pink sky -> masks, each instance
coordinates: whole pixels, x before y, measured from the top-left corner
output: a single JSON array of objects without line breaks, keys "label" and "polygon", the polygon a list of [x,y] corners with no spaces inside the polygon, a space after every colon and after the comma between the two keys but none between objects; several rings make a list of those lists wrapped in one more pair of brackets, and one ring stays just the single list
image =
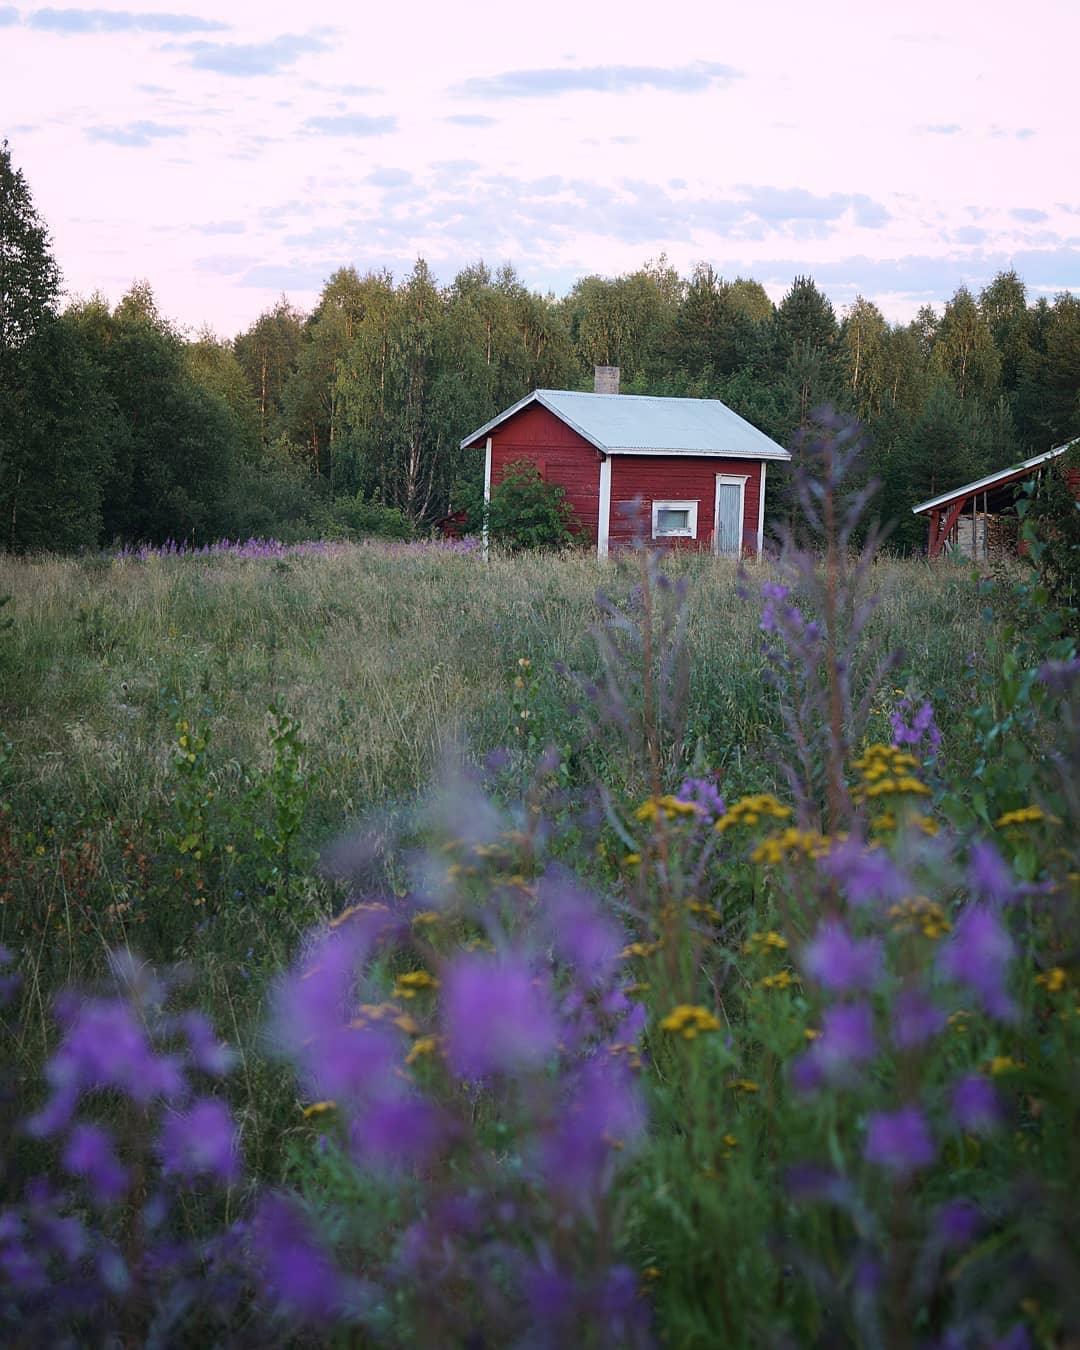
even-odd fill
[{"label": "pink sky", "polygon": [[309,308],[330,271],[345,264],[404,272],[423,254],[444,283],[469,261],[512,262],[528,285],[562,294],[582,274],[626,272],[663,252],[683,274],[702,259],[727,276],[754,275],[779,299],[796,273],[811,273],[840,309],[861,292],[896,320],[1014,264],[1034,297],[1080,287],[1080,211],[1072,88],[1080,21],[1077,0],[910,0],[902,5],[846,0],[596,5],[558,0],[517,10],[490,0],[378,6],[137,0],[128,8],[0,6],[0,127],[50,229],[69,293],[119,297],[134,279],[149,279],[165,315],[231,337],[284,292]]}]

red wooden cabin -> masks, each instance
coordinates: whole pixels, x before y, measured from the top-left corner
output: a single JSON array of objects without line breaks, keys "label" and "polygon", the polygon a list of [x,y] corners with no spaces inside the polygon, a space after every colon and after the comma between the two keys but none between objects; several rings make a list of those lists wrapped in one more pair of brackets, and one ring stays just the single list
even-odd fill
[{"label": "red wooden cabin", "polygon": [[485,448],[485,501],[509,464],[526,461],[536,466],[544,480],[562,487],[585,535],[595,542],[599,558],[642,534],[658,546],[706,549],[720,555],[758,556],[763,546],[765,473],[768,461],[788,462],[791,454],[719,401],[617,394],[618,369],[598,367],[596,393],[538,389],[462,440],[462,448]]}]

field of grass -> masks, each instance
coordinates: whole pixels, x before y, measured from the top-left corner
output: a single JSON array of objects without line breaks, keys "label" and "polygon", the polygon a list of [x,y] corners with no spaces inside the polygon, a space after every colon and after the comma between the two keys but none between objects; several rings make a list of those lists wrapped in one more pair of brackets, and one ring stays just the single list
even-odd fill
[{"label": "field of grass", "polygon": [[[634,558],[619,567],[580,557],[482,558],[432,550],[341,544],[328,553],[256,559],[237,556],[0,560],[3,630],[0,641],[0,940],[15,956],[26,985],[13,1035],[15,1073],[28,1098],[52,1038],[49,1000],[62,986],[102,979],[109,951],[127,943],[156,966],[186,965],[186,999],[204,1008],[241,1056],[230,1090],[251,1187],[291,1181],[319,1206],[354,1185],[314,1156],[317,1133],[301,1114],[308,1097],[268,1049],[266,1028],[280,973],[306,949],[306,935],[358,897],[318,861],[361,822],[370,839],[355,867],[370,895],[407,897],[415,887],[413,852],[451,819],[466,838],[481,788],[528,836],[533,806],[550,824],[547,858],[573,867],[636,935],[672,944],[666,976],[654,972],[649,1018],[661,1016],[660,987],[686,1006],[699,1006],[703,986],[732,1019],[723,981],[734,977],[752,1001],[758,954],[721,966],[694,939],[648,930],[644,895],[653,882],[617,861],[629,846],[605,826],[592,834],[577,819],[602,797],[621,819],[690,776],[710,777],[729,804],[753,792],[785,798],[783,705],[796,686],[770,679],[759,592],[771,569],[689,557],[664,562],[656,605],[676,605],[685,587],[687,689],[672,742],[652,761],[630,752],[592,710],[605,676],[597,629],[639,641],[643,577]],[[829,1334],[828,1298],[779,1291],[775,1325],[767,1289],[748,1294],[742,1312],[729,1306],[735,1284],[792,1266],[767,1244],[778,1218],[780,1107],[769,1096],[752,1146],[749,1115],[690,1128],[691,1100],[705,1080],[687,1078],[656,1040],[649,1111],[662,1137],[636,1164],[634,1201],[627,1199],[604,1250],[649,1271],[639,1295],[671,1345],[710,1345],[709,1327],[722,1308],[728,1344],[757,1344],[765,1326],[808,1345]],[[891,741],[893,709],[930,700],[943,740],[930,777],[943,824],[985,818],[987,737],[971,719],[1006,713],[1000,619],[988,617],[978,581],[965,567],[879,559],[865,583],[878,602],[854,660],[864,680],[885,651],[898,653],[870,712],[862,743]],[[791,912],[782,879],[756,880],[737,862],[697,875],[689,903],[723,912],[737,953],[749,921],[807,932],[810,910]],[[410,1304],[397,1321],[369,1321],[356,1344],[465,1344],[469,1331]],[[731,1173],[727,1191],[691,1215],[684,1186],[696,1184],[670,1152],[686,1134],[704,1177],[739,1148],[749,1170]],[[744,1240],[763,1246],[709,1292],[695,1286],[720,1243]],[[458,796],[433,826],[428,791],[453,765]],[[359,1187],[355,1200],[392,1225],[400,1200]],[[773,1022],[752,1059],[761,1082],[778,1053]],[[672,907],[666,839],[656,874],[661,916]],[[626,1327],[589,1344],[646,1344]],[[738,1065],[729,1034],[716,1071],[729,1078]],[[798,994],[787,1020],[804,1025],[812,1007]],[[843,1244],[833,1223],[829,1237],[836,1279]],[[910,1292],[891,1290],[892,1306],[913,1307]],[[619,628],[600,592],[628,618]],[[882,1345],[921,1344],[884,1332]]]}]

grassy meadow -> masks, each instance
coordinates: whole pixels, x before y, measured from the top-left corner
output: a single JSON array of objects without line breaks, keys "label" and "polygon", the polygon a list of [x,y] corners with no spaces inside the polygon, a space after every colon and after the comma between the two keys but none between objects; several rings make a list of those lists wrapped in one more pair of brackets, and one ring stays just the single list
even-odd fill
[{"label": "grassy meadow", "polygon": [[[612,622],[605,595],[636,623],[650,580],[633,557],[612,565],[575,555],[483,559],[438,549],[341,544],[324,553],[259,559],[230,556],[0,560],[5,629],[0,637],[0,942],[16,955],[26,990],[11,1029],[15,1073],[29,1100],[53,1038],[49,1000],[63,986],[102,980],[109,951],[126,944],[157,967],[186,970],[180,998],[205,1010],[240,1057],[228,1089],[249,1180],[231,1192],[226,1209],[237,1214],[259,1186],[291,1183],[318,1209],[343,1197],[396,1224],[400,1193],[359,1184],[314,1151],[327,1143],[303,1112],[311,1097],[271,1052],[266,1031],[282,972],[309,949],[307,934],[359,899],[411,895],[414,849],[431,845],[430,787],[455,763],[462,786],[455,828],[467,838],[480,787],[528,841],[529,866],[540,869],[532,817],[548,820],[547,859],[573,868],[640,938],[623,957],[671,961],[638,981],[649,1009],[654,1143],[637,1163],[616,1220],[595,1220],[609,1253],[645,1275],[636,1297],[667,1344],[707,1346],[722,1317],[726,1344],[762,1344],[766,1326],[789,1345],[829,1340],[829,1304],[766,1282],[793,1265],[766,1237],[781,1221],[779,1135],[805,1108],[762,1095],[815,1013],[793,975],[768,974],[749,928],[769,929],[779,952],[815,922],[797,883],[738,859],[704,861],[680,893],[717,924],[722,960],[694,929],[673,928],[672,870],[686,841],[663,836],[665,809],[678,832],[681,807],[633,811],[676,790],[687,775],[711,781],[729,805],[761,792],[787,799],[781,760],[787,687],[768,678],[760,590],[772,568],[690,556],[665,560],[658,585],[684,613],[688,680],[675,743],[650,766],[600,733],[587,705],[605,673],[596,631]],[[858,588],[878,601],[852,661],[867,681],[885,651],[898,654],[870,707],[862,744],[891,742],[894,709],[930,701],[943,739],[929,778],[944,823],[983,819],[988,733],[974,735],[972,709],[1009,701],[1002,674],[1011,654],[978,580],[966,566],[878,559]],[[702,1104],[705,1080],[676,1061],[659,1027],[719,1028],[711,1004],[731,1030],[715,1052],[720,1085],[741,1067],[739,1110],[722,1120]],[[401,1299],[367,1320],[348,1344],[466,1344],[474,1307],[460,1325]],[[627,833],[581,828],[575,815],[599,794],[616,816],[659,820],[660,842],[636,876]],[[360,889],[328,876],[318,859],[359,827],[368,839],[353,859]],[[751,1026],[762,988],[776,990],[767,1031],[744,1044],[728,980],[735,980]],[[801,1233],[841,1279],[845,1247],[835,1222]],[[587,1344],[647,1344],[622,1323]],[[953,862],[915,860],[957,895]],[[715,1274],[718,1248],[734,1242],[743,1253],[721,1280]],[[371,1220],[358,1237],[335,1209],[336,1241],[371,1242]],[[729,1179],[711,1200],[697,1191],[722,1168]],[[835,1159],[846,1131],[834,1122],[823,1127]],[[389,966],[382,975],[403,998],[413,996]],[[659,888],[655,923],[643,906],[653,883]],[[791,845],[817,859],[807,833]],[[882,1333],[883,1346],[923,1343]],[[891,1290],[905,1308],[915,1295]]]}]

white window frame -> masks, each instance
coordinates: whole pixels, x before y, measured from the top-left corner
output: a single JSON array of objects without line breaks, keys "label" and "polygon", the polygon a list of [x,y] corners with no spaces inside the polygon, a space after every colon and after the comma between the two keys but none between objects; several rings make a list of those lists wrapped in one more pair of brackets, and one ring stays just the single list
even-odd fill
[{"label": "white window frame", "polygon": [[[698,509],[699,503],[697,499],[684,499],[680,500],[653,500],[652,505],[652,539],[689,538],[697,538]],[[659,513],[666,510],[687,511],[689,524],[688,529],[658,531],[658,523]]]}]

